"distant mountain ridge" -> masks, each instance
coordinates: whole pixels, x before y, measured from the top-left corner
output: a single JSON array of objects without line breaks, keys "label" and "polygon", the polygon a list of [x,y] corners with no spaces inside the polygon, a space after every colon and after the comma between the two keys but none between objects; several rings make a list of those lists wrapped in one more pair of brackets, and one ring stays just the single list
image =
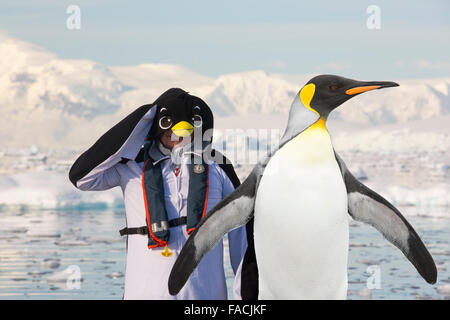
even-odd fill
[{"label": "distant mountain ridge", "polygon": [[[268,74],[261,70],[222,75],[216,78],[201,75],[181,66],[166,64],[146,64],[135,66],[106,66],[90,60],[76,60],[62,59],[38,46],[0,34],[0,53],[3,58],[0,62],[0,105],[3,115],[0,119],[0,136],[5,145],[21,145],[32,137],[37,144],[84,144],[94,135],[99,134],[139,106],[153,101],[157,96],[170,87],[181,87],[203,98],[213,109],[217,117],[236,115],[267,114],[287,114],[294,96],[311,75],[297,76],[301,83],[294,83],[291,76]],[[349,101],[335,112],[333,117],[350,123],[375,125],[429,119],[450,114],[450,78],[437,79],[409,80],[387,79],[360,79],[365,80],[392,80],[400,83],[400,87],[372,92]]]}]

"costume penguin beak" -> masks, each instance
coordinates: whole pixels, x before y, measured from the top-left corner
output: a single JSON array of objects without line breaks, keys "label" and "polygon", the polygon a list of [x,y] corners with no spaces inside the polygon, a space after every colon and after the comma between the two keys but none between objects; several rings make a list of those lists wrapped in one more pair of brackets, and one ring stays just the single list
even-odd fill
[{"label": "costume penguin beak", "polygon": [[191,135],[194,129],[194,128],[189,122],[185,121],[180,121],[171,128],[172,132],[176,135],[180,137],[184,137],[189,136]]},{"label": "costume penguin beak", "polygon": [[394,82],[382,81],[372,81],[370,82],[360,82],[360,84],[359,85],[346,90],[345,94],[352,96],[358,94],[376,89],[378,89],[390,87],[395,87],[400,85]]}]

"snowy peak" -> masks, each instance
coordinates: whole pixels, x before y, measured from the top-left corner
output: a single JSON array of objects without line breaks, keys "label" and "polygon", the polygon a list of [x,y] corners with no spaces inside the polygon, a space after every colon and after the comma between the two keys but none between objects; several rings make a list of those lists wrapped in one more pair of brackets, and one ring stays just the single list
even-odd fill
[{"label": "snowy peak", "polygon": [[[399,122],[404,122],[429,119],[450,113],[450,78],[448,79],[399,80],[400,87],[374,91],[363,94],[351,99],[333,112],[331,118],[343,120],[352,123],[378,125]],[[205,95],[206,99],[219,115],[227,115],[261,113],[265,114],[282,113],[287,115],[294,96],[304,84],[294,83],[276,76],[269,75],[262,71],[252,71],[254,72],[239,73],[220,76]]]},{"label": "snowy peak", "polygon": [[107,67],[95,62],[87,60],[72,60],[60,59],[56,56],[41,48],[22,41],[9,38],[5,36],[0,36],[0,55],[4,58],[0,66],[0,87],[3,93],[0,99],[0,108],[15,116],[15,120],[19,121],[29,117],[39,117],[50,111],[57,110],[61,115],[88,118],[107,113],[114,113],[120,107],[117,99],[124,90],[124,86],[119,80],[115,78]]},{"label": "snowy peak", "polygon": [[0,33],[0,53],[2,57],[0,61],[0,70],[2,70],[0,76],[4,76],[7,73],[23,70],[25,68],[32,66],[40,65],[48,61],[56,58],[57,56],[40,47],[30,43],[9,37],[6,34]]},{"label": "snowy peak", "polygon": [[[313,75],[294,75],[268,74],[260,70],[222,75],[216,78],[198,74],[182,66],[167,64],[144,64],[133,66],[106,66],[94,61],[62,59],[42,48],[27,42],[21,41],[0,33],[0,53],[3,58],[0,62],[0,107],[4,115],[0,119],[0,136],[6,145],[22,145],[31,135],[37,144],[84,144],[87,138],[103,132],[141,105],[153,102],[162,92],[172,87],[179,87],[203,98],[211,107],[217,117],[230,116],[247,116],[247,124],[255,127],[250,115],[275,115],[287,117],[294,96]],[[379,125],[416,120],[430,119],[444,115],[450,114],[450,78],[442,79],[408,80],[388,79],[399,83],[400,87],[373,91],[351,99],[332,114],[330,118],[361,125]]]},{"label": "snowy peak", "polygon": [[214,81],[213,85],[205,95],[205,99],[217,113],[219,115],[249,114],[256,113],[262,113],[266,114],[283,112],[287,112],[293,98],[298,90],[297,86],[282,79],[270,76],[263,71],[252,71],[250,72],[229,74],[221,76]]},{"label": "snowy peak", "polygon": [[182,66],[169,64],[155,64],[147,63],[134,66],[118,66],[110,67],[113,74],[124,83],[129,86],[140,89],[148,89],[157,88],[163,91],[171,87],[182,87],[189,90],[210,84],[214,79],[209,77],[197,74]]},{"label": "snowy peak", "polygon": [[424,120],[448,114],[450,113],[450,79],[427,79],[423,80],[404,80],[396,81],[401,85],[399,87],[373,91],[363,94],[350,100],[336,110],[333,117],[353,123],[366,124],[383,124],[399,122],[407,122],[415,120]]}]

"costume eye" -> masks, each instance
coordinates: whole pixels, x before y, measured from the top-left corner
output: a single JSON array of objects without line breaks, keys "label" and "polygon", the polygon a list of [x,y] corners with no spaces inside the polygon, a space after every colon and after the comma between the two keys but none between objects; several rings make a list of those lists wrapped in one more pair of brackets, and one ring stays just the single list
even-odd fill
[{"label": "costume eye", "polygon": [[200,115],[196,114],[192,116],[192,120],[194,124],[194,127],[201,127],[202,125],[202,117]]},{"label": "costume eye", "polygon": [[166,129],[170,128],[172,126],[173,122],[170,116],[164,116],[159,120],[159,124],[160,128],[165,130]]},{"label": "costume eye", "polygon": [[338,88],[338,86],[336,85],[330,85],[329,88],[331,91],[336,91]]}]

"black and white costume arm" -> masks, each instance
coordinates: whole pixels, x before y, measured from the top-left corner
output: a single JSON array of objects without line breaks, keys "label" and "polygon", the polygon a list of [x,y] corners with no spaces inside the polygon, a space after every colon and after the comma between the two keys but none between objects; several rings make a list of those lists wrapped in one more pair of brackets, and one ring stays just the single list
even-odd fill
[{"label": "black and white costume arm", "polygon": [[335,152],[335,155],[341,170],[347,190],[348,198],[348,212],[354,220],[366,223],[374,227],[390,242],[402,251],[407,258],[414,266],[420,274],[427,282],[432,284],[436,282],[437,276],[437,270],[433,258],[414,229],[397,209],[385,199],[381,196],[357,180],[350,172],[341,158]]},{"label": "black and white costume arm", "polygon": [[150,104],[139,107],[133,112],[109,130],[90,148],[79,157],[72,166],[69,173],[69,179],[76,187],[82,190],[104,190],[113,187],[117,184],[118,174],[113,167],[123,159],[135,159],[151,127],[156,111],[156,105]]}]

